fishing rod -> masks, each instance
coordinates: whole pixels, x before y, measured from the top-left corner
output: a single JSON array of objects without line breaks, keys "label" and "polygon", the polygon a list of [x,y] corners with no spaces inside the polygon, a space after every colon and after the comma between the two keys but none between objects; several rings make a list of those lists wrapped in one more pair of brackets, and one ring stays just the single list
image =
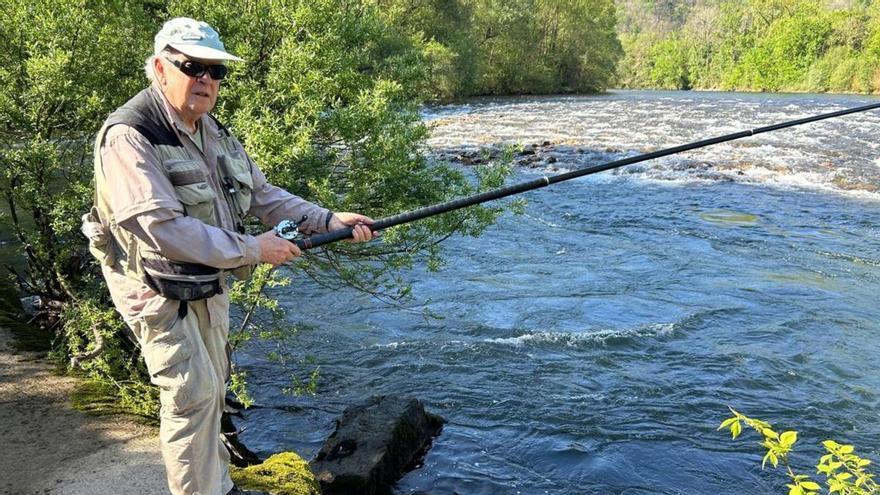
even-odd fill
[{"label": "fishing rod", "polygon": [[[544,176],[538,179],[503,187],[402,213],[375,221],[370,227],[372,231],[380,231],[388,228],[509,196],[548,186],[557,183],[641,162],[764,133],[832,118],[879,108],[880,102],[848,109],[813,116],[707,139],[584,168],[552,176]],[[298,223],[286,219],[275,228],[277,234],[281,237],[293,242],[302,250],[310,249],[352,237],[353,227],[346,228],[304,238],[299,237],[297,229]]]}]

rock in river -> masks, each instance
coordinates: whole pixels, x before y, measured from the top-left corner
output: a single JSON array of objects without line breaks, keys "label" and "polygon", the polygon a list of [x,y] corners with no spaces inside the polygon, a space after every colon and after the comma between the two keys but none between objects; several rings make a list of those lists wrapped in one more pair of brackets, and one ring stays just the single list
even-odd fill
[{"label": "rock in river", "polygon": [[421,458],[430,446],[433,437],[439,434],[443,421],[440,417],[426,412],[421,402],[416,399],[391,396],[377,396],[369,399],[365,402],[346,409],[333,434],[327,439],[316,457],[311,463],[312,470],[321,484],[323,493],[329,495],[373,495],[387,493],[391,484],[395,482]]}]

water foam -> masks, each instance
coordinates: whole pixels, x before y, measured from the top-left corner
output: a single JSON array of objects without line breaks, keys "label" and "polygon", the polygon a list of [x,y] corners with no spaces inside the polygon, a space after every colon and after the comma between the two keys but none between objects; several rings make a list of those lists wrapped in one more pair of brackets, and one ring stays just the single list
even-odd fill
[{"label": "water foam", "polygon": [[[555,98],[495,100],[481,102],[455,110],[454,105],[433,110],[431,117],[443,114],[428,143],[433,147],[480,146],[489,143],[528,143],[548,140],[590,150],[623,149],[631,152],[615,153],[607,161],[711,136],[722,135],[772,124],[801,115],[819,113],[847,105],[833,102],[823,108],[811,101],[793,103],[789,101],[768,99],[757,102],[750,96],[739,98],[632,96],[624,92],[601,98]],[[684,184],[730,181],[794,190],[820,191],[880,201],[880,158],[875,155],[880,149],[872,131],[876,119],[865,113],[841,119],[834,119],[718,145],[651,162],[641,169],[624,173],[628,178]],[[553,165],[539,165],[544,173],[561,173],[596,163],[584,163],[583,154],[550,151],[559,160]],[[682,155],[688,161],[707,164],[694,170],[681,167]]]},{"label": "water foam", "polygon": [[515,337],[495,338],[486,339],[482,342],[519,347],[546,346],[577,348],[586,345],[605,344],[610,341],[621,340],[635,340],[647,338],[658,338],[667,337],[673,334],[676,328],[676,323],[665,323],[661,324],[651,324],[629,329],[609,329],[580,333],[553,331],[545,331],[529,332]]}]

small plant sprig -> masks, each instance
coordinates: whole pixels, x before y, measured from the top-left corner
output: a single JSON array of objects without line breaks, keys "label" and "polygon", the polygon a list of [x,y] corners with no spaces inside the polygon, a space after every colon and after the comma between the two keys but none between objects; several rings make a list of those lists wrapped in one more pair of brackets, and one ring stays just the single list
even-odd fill
[{"label": "small plant sprig", "polygon": [[[723,421],[718,430],[729,429],[734,440],[742,433],[744,424],[761,434],[763,439],[760,445],[767,450],[762,462],[762,470],[768,461],[776,468],[781,463],[785,468],[791,483],[786,485],[789,489],[788,495],[817,495],[822,492],[822,487],[808,476],[796,473],[790,466],[788,456],[797,440],[797,431],[787,431],[778,433],[766,422],[748,417],[730,408],[733,416]],[[880,494],[880,487],[874,480],[874,475],[864,470],[872,462],[855,455],[853,445],[842,445],[829,439],[822,443],[827,453],[821,457],[817,467],[817,474],[825,474],[827,494],[856,495],[873,495]]]},{"label": "small plant sprig", "polygon": [[842,445],[832,440],[827,440],[822,443],[828,453],[822,456],[817,467],[818,471],[826,476],[829,489],[829,493],[854,494],[870,493],[871,494],[880,493],[880,488],[874,480],[874,475],[865,471],[865,468],[871,464],[870,460],[864,459],[855,454],[853,445]]}]

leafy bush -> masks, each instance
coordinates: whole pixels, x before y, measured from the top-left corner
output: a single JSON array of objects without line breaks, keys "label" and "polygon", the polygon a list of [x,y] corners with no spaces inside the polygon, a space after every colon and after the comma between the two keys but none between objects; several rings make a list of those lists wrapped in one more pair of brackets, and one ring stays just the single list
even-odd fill
[{"label": "leafy bush", "polygon": [[691,84],[687,65],[688,57],[685,43],[680,39],[673,37],[663,40],[653,45],[650,51],[651,59],[653,63],[650,73],[650,83],[652,87],[668,89],[690,89]]},{"label": "leafy bush", "polygon": [[124,1],[87,2],[80,0],[58,0],[39,2],[10,0],[0,12],[0,106],[0,192],[8,208],[1,217],[3,227],[14,233],[24,254],[25,267],[18,269],[11,268],[22,291],[40,296],[43,329],[57,333],[56,354],[64,364],[72,356],[93,348],[95,331],[107,337],[105,356],[86,367],[87,373],[116,385],[124,402],[141,414],[152,414],[156,409],[141,397],[150,394],[143,371],[130,359],[134,347],[120,336],[121,320],[109,307],[109,299],[79,231],[79,218],[91,202],[92,144],[94,134],[108,113],[129,98],[143,84],[141,65],[152,28],[148,12],[139,5]]},{"label": "leafy bush", "polygon": [[[417,112],[438,62],[435,45],[392,27],[370,1],[318,0],[286,2],[192,1],[152,2],[57,0],[36,3],[14,0],[0,14],[0,125],[0,193],[10,207],[1,220],[17,236],[26,257],[26,267],[16,274],[24,291],[40,295],[49,314],[45,327],[57,333],[55,356],[61,361],[102,348],[100,358],[79,365],[90,376],[112,385],[132,408],[143,415],[155,412],[155,394],[149,386],[134,343],[125,337],[124,325],[112,308],[96,264],[90,258],[79,230],[79,217],[91,203],[92,140],[105,116],[147,84],[142,72],[143,60],[151,53],[152,37],[167,17],[185,15],[206,20],[222,32],[228,48],[247,60],[233,66],[215,112],[240,138],[273,183],[333,209],[357,211],[380,217],[502,184],[509,169],[497,165],[477,172],[475,182],[458,170],[427,161],[423,152],[427,131]],[[426,256],[430,268],[442,265],[440,242],[455,233],[479,235],[502,210],[499,206],[473,208],[390,230],[382,243],[351,246],[342,243],[309,255],[295,266],[300,276],[363,290],[392,302],[410,294],[401,272]],[[277,337],[283,314],[263,292],[265,286],[284,282],[291,272],[266,270],[249,285],[238,284],[233,299],[240,305],[239,340],[254,336]],[[243,393],[244,376],[237,374],[234,386]]]}]

